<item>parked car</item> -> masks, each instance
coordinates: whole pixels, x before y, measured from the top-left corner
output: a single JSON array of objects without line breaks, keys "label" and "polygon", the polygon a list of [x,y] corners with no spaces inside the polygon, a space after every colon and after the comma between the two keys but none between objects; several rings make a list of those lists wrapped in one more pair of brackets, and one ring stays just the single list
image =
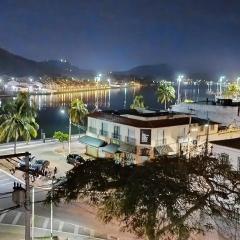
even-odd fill
[{"label": "parked car", "polygon": [[[29,169],[31,170],[38,171],[42,171],[46,169],[50,164],[50,162],[46,160],[33,160],[33,157],[32,159],[29,163]],[[25,162],[24,158],[19,161],[18,166],[20,168],[25,168]]]},{"label": "parked car", "polygon": [[31,162],[31,166],[34,168],[38,169],[40,171],[45,170],[50,164],[51,163],[47,160],[35,160],[32,164]]},{"label": "parked car", "polygon": [[85,160],[80,155],[76,154],[70,154],[67,156],[67,160],[66,158],[67,163],[74,165],[77,165],[83,163]]},{"label": "parked car", "polygon": [[[19,168],[24,168],[25,166],[25,157],[23,157],[23,158],[19,160],[18,165]],[[35,157],[31,157],[33,158],[29,158],[29,166],[31,166],[32,162]]]}]

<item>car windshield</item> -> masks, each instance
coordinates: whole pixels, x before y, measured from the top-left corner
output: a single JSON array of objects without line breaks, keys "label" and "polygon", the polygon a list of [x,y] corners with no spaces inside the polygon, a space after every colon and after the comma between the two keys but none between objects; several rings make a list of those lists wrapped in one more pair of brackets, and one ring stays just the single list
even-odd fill
[{"label": "car windshield", "polygon": [[34,163],[39,164],[43,164],[43,160],[36,160],[36,162]]}]

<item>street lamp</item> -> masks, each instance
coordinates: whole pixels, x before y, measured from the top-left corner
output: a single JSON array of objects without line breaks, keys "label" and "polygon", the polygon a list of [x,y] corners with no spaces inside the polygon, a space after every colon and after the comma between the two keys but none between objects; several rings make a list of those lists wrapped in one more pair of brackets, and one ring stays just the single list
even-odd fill
[{"label": "street lamp", "polygon": [[219,92],[221,96],[222,94],[222,82],[225,78],[225,76],[220,76],[219,81]]},{"label": "street lamp", "polygon": [[240,77],[237,77],[237,85],[239,85],[239,83]]},{"label": "street lamp", "polygon": [[181,102],[180,95],[180,85],[182,80],[184,76],[183,75],[179,75],[177,78],[178,86],[178,94],[177,103],[179,104]]},{"label": "street lamp", "polygon": [[[68,154],[70,154],[71,150],[71,126],[72,122],[71,119],[71,115],[70,112],[68,118],[69,122],[68,131],[69,129],[68,138]],[[64,109],[60,109],[60,113],[63,114],[65,114],[65,110]]]}]

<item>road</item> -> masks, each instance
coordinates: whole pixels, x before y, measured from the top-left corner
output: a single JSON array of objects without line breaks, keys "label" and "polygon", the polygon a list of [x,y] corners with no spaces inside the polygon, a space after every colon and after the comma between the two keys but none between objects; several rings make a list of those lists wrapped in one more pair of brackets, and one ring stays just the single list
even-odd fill
[{"label": "road", "polygon": [[[115,240],[121,234],[121,240],[138,239],[127,233],[120,233],[119,228],[119,224],[110,224],[106,225],[100,222],[96,217],[96,210],[90,207],[85,202],[75,202],[67,204],[62,203],[58,206],[53,206],[54,220],[54,229],[58,231],[62,230],[63,232],[67,232],[76,236],[76,234],[85,235],[93,235],[96,237],[106,238],[110,236]],[[63,151],[62,144],[52,141],[45,143],[39,142],[34,142],[27,145],[24,143],[18,144],[18,152],[23,152],[28,151],[38,159],[45,159],[50,161],[50,166],[52,169],[56,166],[58,170],[57,176],[64,176],[66,171],[70,170],[72,166],[66,163],[66,157],[67,153]],[[36,226],[40,229],[44,228],[48,229],[50,226],[50,206],[43,205],[42,203],[35,203]],[[19,171],[16,171],[15,175],[7,174],[0,170],[0,193],[11,192],[14,181],[22,182],[22,177],[23,173]],[[0,216],[0,223],[20,225],[23,223],[24,215],[23,213],[24,209],[18,209]],[[41,188],[49,187],[49,180],[42,178],[33,183],[35,186],[35,201],[40,201],[45,199],[47,191]],[[11,194],[7,195],[0,195],[0,209],[11,207],[14,205],[11,199]],[[83,153],[86,148],[75,140],[72,144],[72,152],[77,153]],[[11,154],[13,149],[9,143],[3,146],[0,145],[0,154]],[[65,147],[67,150],[67,143]],[[0,240],[1,238],[1,232],[0,234]]]}]

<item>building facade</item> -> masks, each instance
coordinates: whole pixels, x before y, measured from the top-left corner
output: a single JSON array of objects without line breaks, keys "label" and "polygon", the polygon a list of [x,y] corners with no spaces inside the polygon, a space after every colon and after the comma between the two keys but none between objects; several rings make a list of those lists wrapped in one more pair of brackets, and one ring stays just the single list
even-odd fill
[{"label": "building facade", "polygon": [[185,154],[192,151],[202,144],[206,137],[207,132],[210,133],[214,133],[218,131],[218,124],[212,122],[208,124],[204,120],[184,114],[164,112],[156,112],[150,111],[138,112],[134,110],[98,112],[91,113],[88,117],[88,126],[85,138],[79,141],[86,144],[86,153],[95,157],[106,157],[113,158],[116,160],[136,163],[140,163],[160,155],[166,155]]},{"label": "building facade", "polygon": [[223,160],[229,161],[232,166],[233,170],[238,171],[240,171],[240,138],[235,138],[233,139],[222,140],[216,141],[212,141],[211,143],[212,153],[213,157],[220,158]]}]

